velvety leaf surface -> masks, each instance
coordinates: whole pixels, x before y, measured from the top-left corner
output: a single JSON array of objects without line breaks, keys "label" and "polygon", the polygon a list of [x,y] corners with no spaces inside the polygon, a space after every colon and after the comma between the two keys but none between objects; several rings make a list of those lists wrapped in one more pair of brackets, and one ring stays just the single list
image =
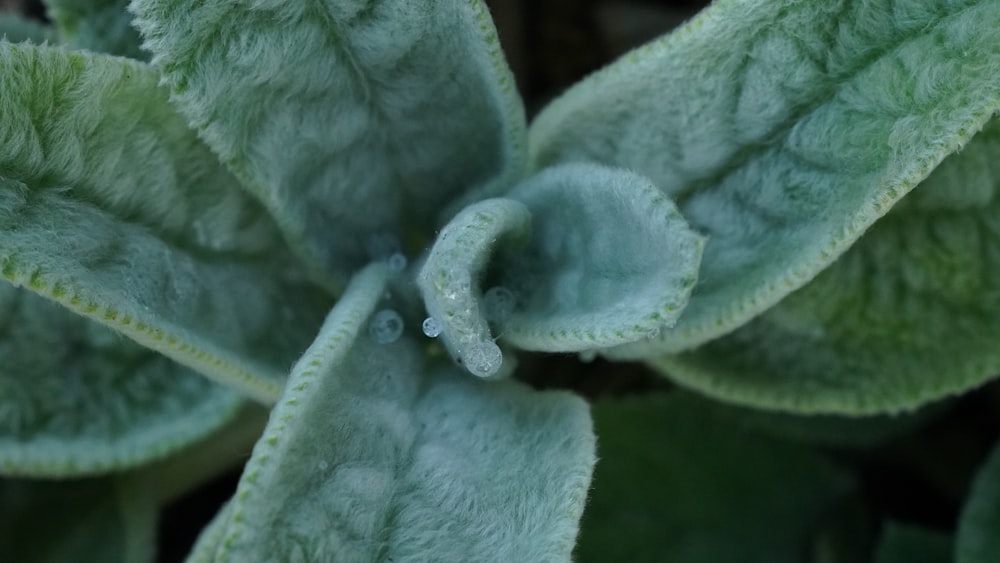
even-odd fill
[{"label": "velvety leaf surface", "polygon": [[56,38],[56,32],[52,27],[37,21],[25,18],[13,13],[0,12],[0,39],[13,43],[29,41],[35,44],[41,44],[47,42],[54,42]]},{"label": "velvety leaf surface", "polygon": [[824,1],[720,0],[673,34],[635,51],[575,87],[544,111],[530,129],[531,155],[535,169],[558,162],[588,160],[625,167],[645,175],[674,198],[691,227],[709,237],[699,281],[680,323],[644,346],[627,346],[620,354],[631,358],[683,350],[735,329],[814,277],[852,244],[877,219],[986,122],[1000,104],[1000,46],[994,31],[1000,27],[1000,3],[993,0],[926,1],[922,0]]},{"label": "velvety leaf surface", "polygon": [[[443,228],[417,278],[417,284],[423,296],[429,319],[439,326],[441,339],[454,361],[478,377],[493,378],[499,374],[503,358],[488,325],[485,299],[481,282],[495,248],[504,245],[520,247],[528,234],[532,219],[530,211],[520,202],[502,198],[492,198],[466,207]],[[513,302],[517,297],[507,289],[508,301]]]},{"label": "velvety leaf surface", "polygon": [[186,365],[264,401],[277,399],[289,365],[306,347],[328,301],[307,289],[270,219],[246,195],[169,106],[157,74],[144,65],[117,58],[28,46],[0,44],[0,75],[5,76],[0,98],[0,271],[4,278],[52,299]]},{"label": "velvety leaf surface", "polygon": [[645,178],[628,171],[587,164],[572,164],[546,170],[521,184],[508,196],[521,202],[533,213],[532,233],[526,248],[502,268],[501,279],[513,289],[520,302],[502,327],[504,339],[526,350],[575,351],[606,347],[653,336],[663,327],[673,326],[683,311],[697,279],[704,238],[692,231],[673,203]]},{"label": "velvety leaf surface", "polygon": [[953,538],[943,533],[891,522],[884,529],[875,553],[874,563],[947,563],[952,562]]},{"label": "velvety leaf surface", "polygon": [[691,352],[652,361],[679,383],[728,400],[763,407],[797,411],[860,414],[907,410],[944,396],[964,392],[996,376],[1000,369],[1000,290],[995,283],[1000,269],[1000,141],[1000,122],[993,121],[960,152],[950,157],[839,260],[816,279],[743,328]]},{"label": "velvety leaf surface", "polygon": [[479,196],[497,193],[519,177],[524,165],[524,115],[486,7],[478,0],[378,0],[370,2],[335,0],[268,0],[250,3],[191,0],[134,0],[133,7],[155,63],[163,69],[178,104],[207,141],[259,197],[310,262],[341,278],[370,259],[366,244],[371,238],[389,233],[399,238],[430,233],[442,206],[470,189]]},{"label": "velvety leaf surface", "polygon": [[755,435],[711,415],[702,402],[679,392],[637,400],[598,403],[593,407],[600,460],[596,468],[593,490],[582,521],[577,557],[580,562],[628,561],[633,562],[710,563],[799,563],[807,560],[812,546],[832,510],[851,489],[850,479],[813,451]]},{"label": "velvety leaf surface", "polygon": [[672,203],[646,179],[626,171],[589,164],[572,164],[549,169],[516,186],[507,199],[490,199],[467,207],[442,229],[417,279],[430,316],[442,327],[441,337],[452,356],[477,376],[490,377],[500,368],[500,353],[489,325],[493,324],[497,336],[525,350],[576,351],[604,348],[648,337],[678,320],[697,278],[704,238],[691,231]]},{"label": "velvety leaf surface", "polygon": [[77,316],[27,291],[0,281],[0,410],[0,475],[70,475],[106,471],[139,464],[175,451],[217,429],[235,416],[241,402],[236,394],[90,320]]},{"label": "velvety leaf surface", "polygon": [[124,479],[109,478],[53,482],[0,479],[0,548],[4,561],[42,563],[77,563],[84,561],[107,563],[138,563],[154,561],[156,514],[155,506],[140,488],[135,488]]},{"label": "velvety leaf surface", "polygon": [[47,8],[47,14],[57,27],[60,37],[69,47],[113,54],[143,60],[148,59],[148,54],[140,49],[140,38],[138,32],[131,24],[133,17],[127,10],[129,0],[43,0]]},{"label": "velvety leaf surface", "polygon": [[990,563],[1000,559],[1000,489],[1000,447],[996,447],[980,471],[969,493],[967,502],[960,516],[956,541],[955,563]]},{"label": "velvety leaf surface", "polygon": [[384,292],[384,273],[370,268],[358,276],[328,318],[317,340],[298,363],[243,476],[233,502],[232,517],[215,560],[247,562],[285,560],[392,561],[569,561],[594,462],[593,437],[586,403],[563,392],[536,392],[514,381],[485,382],[450,368],[425,369],[416,340],[407,335],[392,343],[380,344],[367,333],[369,318]]}]

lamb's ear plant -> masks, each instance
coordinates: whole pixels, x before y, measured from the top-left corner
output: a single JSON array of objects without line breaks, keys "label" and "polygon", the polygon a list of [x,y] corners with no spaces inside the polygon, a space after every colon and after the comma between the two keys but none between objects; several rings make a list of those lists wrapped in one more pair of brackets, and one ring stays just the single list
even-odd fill
[{"label": "lamb's ear plant", "polygon": [[[1000,2],[993,0],[720,0],[674,32],[626,55],[548,104],[530,125],[486,7],[480,0],[132,0],[49,0],[53,28],[4,14],[0,22],[0,232],[0,355],[0,553],[5,560],[151,561],[158,510],[227,467],[246,462],[236,492],[198,538],[190,561],[565,561],[574,556],[583,561],[761,562],[912,561],[910,553],[974,563],[1000,561],[1000,464],[996,452],[973,485],[955,535],[871,512],[851,470],[808,444],[869,449],[907,433],[948,407],[910,411],[978,387],[1000,373],[1000,125],[991,121],[1000,106]],[[527,352],[568,353],[613,361],[642,360],[690,392],[596,404],[597,449],[589,405],[568,391],[539,391],[521,382]],[[857,531],[858,513],[874,519],[878,539]]]}]

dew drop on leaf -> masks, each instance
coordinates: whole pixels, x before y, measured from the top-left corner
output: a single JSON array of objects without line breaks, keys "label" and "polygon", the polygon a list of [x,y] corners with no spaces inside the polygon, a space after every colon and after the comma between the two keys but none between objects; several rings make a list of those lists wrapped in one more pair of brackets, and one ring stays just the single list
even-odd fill
[{"label": "dew drop on leaf", "polygon": [[442,333],[442,327],[440,322],[436,319],[432,317],[427,317],[422,324],[422,330],[425,335],[431,338],[436,338]]},{"label": "dew drop on leaf", "polygon": [[499,347],[493,341],[484,341],[469,347],[464,356],[464,362],[468,370],[474,375],[485,378],[496,374],[502,363],[502,353]]},{"label": "dew drop on leaf", "polygon": [[402,272],[406,267],[408,263],[407,257],[400,252],[395,252],[388,257],[387,264],[389,269],[394,272]]},{"label": "dew drop on leaf", "polygon": [[490,289],[484,294],[483,302],[484,314],[487,320],[491,322],[503,322],[510,318],[516,304],[516,295],[509,289],[502,286],[498,286]]},{"label": "dew drop on leaf", "polygon": [[373,316],[369,326],[369,334],[375,341],[381,344],[386,344],[394,342],[399,339],[402,334],[404,325],[402,317],[395,311],[391,309],[386,309],[376,312]]}]

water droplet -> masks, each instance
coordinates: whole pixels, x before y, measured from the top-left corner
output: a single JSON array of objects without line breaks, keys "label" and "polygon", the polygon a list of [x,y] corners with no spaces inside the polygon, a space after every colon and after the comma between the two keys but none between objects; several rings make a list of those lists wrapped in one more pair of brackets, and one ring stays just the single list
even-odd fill
[{"label": "water droplet", "polygon": [[422,324],[423,333],[430,338],[437,338],[442,332],[443,328],[438,320],[432,317],[427,317]]},{"label": "water droplet", "polygon": [[597,350],[582,350],[578,356],[580,361],[586,363],[591,363],[596,359],[597,355]]},{"label": "water droplet", "polygon": [[386,344],[394,342],[399,339],[402,334],[404,325],[402,317],[395,311],[391,309],[385,309],[377,312],[373,316],[369,326],[369,334],[375,341],[381,344]]},{"label": "water droplet", "polygon": [[388,257],[387,264],[389,269],[394,272],[402,272],[406,267],[408,263],[407,257],[400,252],[396,252]]},{"label": "water droplet", "polygon": [[474,375],[485,378],[496,374],[502,364],[503,359],[501,350],[493,341],[485,341],[476,344],[468,348],[464,357],[464,362],[468,370]]},{"label": "water droplet", "polygon": [[484,295],[483,301],[484,313],[487,320],[491,322],[505,322],[513,312],[517,300],[515,294],[508,288],[501,286],[490,288]]},{"label": "water droplet", "polygon": [[320,461],[318,465],[318,467],[321,471],[325,471],[327,468],[328,470],[329,464],[325,461]]}]

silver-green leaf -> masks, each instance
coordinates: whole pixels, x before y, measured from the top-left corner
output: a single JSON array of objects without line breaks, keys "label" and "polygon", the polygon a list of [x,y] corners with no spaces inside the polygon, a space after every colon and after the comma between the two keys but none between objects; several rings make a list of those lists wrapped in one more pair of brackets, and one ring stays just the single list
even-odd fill
[{"label": "silver-green leaf", "polygon": [[168,104],[166,90],[158,87],[159,75],[148,66],[121,58],[23,45],[0,44],[0,73],[5,79],[0,95],[0,251],[0,276],[56,301],[186,365],[267,402],[278,398],[288,367],[306,346],[330,300],[309,288],[268,216],[256,205]]},{"label": "silver-green leaf", "polygon": [[272,212],[290,240],[312,264],[342,282],[353,269],[369,261],[368,240],[389,234],[400,239],[432,232],[440,208],[463,193],[496,194],[521,176],[525,160],[523,111],[486,8],[480,0],[376,0],[371,2],[284,0],[247,3],[191,0],[136,0],[131,4],[155,63],[162,68],[177,103],[205,139]]},{"label": "silver-green leaf", "polygon": [[157,353],[141,347],[93,321],[80,317],[27,291],[0,281],[0,406],[0,475],[62,476],[104,472],[133,466],[170,454],[216,430],[235,416],[241,403],[237,395]]},{"label": "silver-green leaf", "polygon": [[619,355],[633,358],[688,349],[737,328],[804,284],[835,259],[948,155],[960,148],[1000,107],[1000,47],[994,32],[1000,25],[1000,4],[993,0],[930,2],[919,0],[878,0],[862,2],[778,2],[770,0],[719,0],[676,32],[635,51],[577,85],[543,111],[530,130],[531,158],[535,169],[566,161],[588,160],[625,167],[645,175],[675,199],[692,228],[709,236],[699,283],[680,322],[646,344],[626,346]]},{"label": "silver-green leaf", "polygon": [[368,333],[370,318],[385,289],[385,272],[374,267],[359,274],[328,318],[317,340],[298,363],[240,481],[216,561],[334,560],[343,561],[569,561],[594,462],[593,441],[587,404],[565,393],[537,392],[513,381],[484,382],[448,367],[425,366],[417,342],[407,335],[392,343],[380,343]]},{"label": "silver-green leaf", "polygon": [[872,414],[911,410],[933,400],[971,390],[1000,373],[1000,295],[997,290],[995,273],[1000,267],[1000,121],[993,121],[960,152],[951,156],[842,257],[816,279],[755,320],[731,334],[689,352],[655,359],[650,362],[681,384],[722,399],[763,408],[815,413]]}]

